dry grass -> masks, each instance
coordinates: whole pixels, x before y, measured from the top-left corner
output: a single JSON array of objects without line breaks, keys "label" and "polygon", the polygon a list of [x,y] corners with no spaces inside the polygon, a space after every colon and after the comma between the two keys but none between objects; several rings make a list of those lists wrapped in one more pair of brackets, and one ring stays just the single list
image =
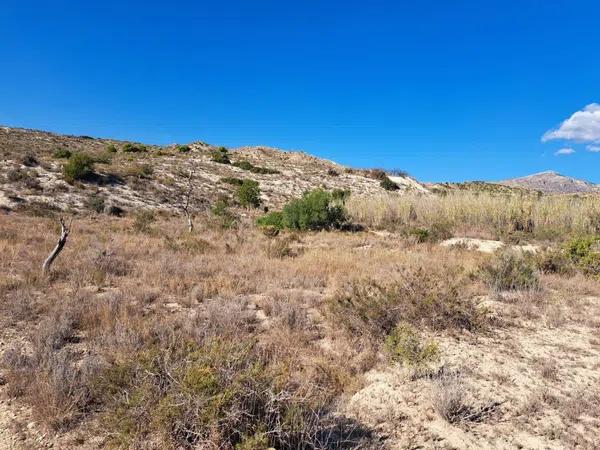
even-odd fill
[{"label": "dry grass", "polygon": [[400,197],[383,195],[378,197],[351,197],[347,203],[350,215],[356,221],[369,227],[394,231],[402,231],[418,227],[433,228],[443,226],[449,228],[456,234],[470,234],[474,237],[503,238],[511,237],[515,238],[526,237],[548,240],[562,240],[567,235],[580,235],[600,233],[600,205],[597,196],[582,197],[568,196],[496,195],[487,193],[455,192],[444,196],[423,196],[407,195]]},{"label": "dry grass", "polygon": [[[338,404],[360,387],[364,373],[390,361],[382,350],[401,341],[389,338],[399,323],[407,323],[420,333],[481,335],[494,326],[476,300],[488,291],[478,275],[493,256],[405,240],[392,240],[369,233],[313,233],[266,236],[243,217],[236,229],[222,229],[208,216],[198,218],[194,234],[187,233],[180,218],[158,216],[136,227],[137,218],[77,218],[69,242],[47,278],[41,275],[39,266],[57,239],[53,219],[0,214],[0,304],[3,328],[22,336],[2,358],[7,393],[30,405],[36,420],[57,435],[75,429],[82,440],[96,434],[119,447],[197,448],[201,446],[219,448],[339,448],[375,445],[372,430],[339,414]],[[474,407],[451,382],[435,398],[436,409],[451,422],[480,420],[489,410]],[[597,283],[578,274],[571,280],[556,274],[542,275],[542,282],[562,292],[579,283],[580,292],[598,292]],[[540,315],[546,314],[545,303],[535,300]]]}]

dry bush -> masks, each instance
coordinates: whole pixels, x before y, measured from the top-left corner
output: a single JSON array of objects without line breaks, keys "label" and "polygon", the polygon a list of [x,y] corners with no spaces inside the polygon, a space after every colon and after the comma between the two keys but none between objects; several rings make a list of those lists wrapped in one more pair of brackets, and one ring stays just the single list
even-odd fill
[{"label": "dry bush", "polygon": [[523,254],[508,249],[497,254],[495,260],[491,263],[484,266],[482,270],[483,277],[491,290],[495,293],[499,293],[507,291],[518,291],[535,290],[539,288],[539,278],[536,270],[534,266]]},{"label": "dry bush", "polygon": [[464,277],[458,272],[434,272],[433,268],[407,267],[395,273],[395,278],[384,284],[373,280],[351,282],[331,299],[330,306],[332,317],[336,323],[346,326],[352,334],[368,335],[376,337],[388,335],[398,323],[402,321],[419,326],[427,326],[435,330],[454,329],[475,329],[483,325],[485,319],[483,313],[472,300],[466,288]]},{"label": "dry bush", "polygon": [[459,374],[445,374],[443,373],[432,382],[431,391],[431,399],[432,405],[436,412],[445,420],[450,423],[455,424],[466,422],[480,422],[484,420],[494,413],[499,406],[499,402],[490,402],[477,406],[473,404],[471,396],[466,385]]}]

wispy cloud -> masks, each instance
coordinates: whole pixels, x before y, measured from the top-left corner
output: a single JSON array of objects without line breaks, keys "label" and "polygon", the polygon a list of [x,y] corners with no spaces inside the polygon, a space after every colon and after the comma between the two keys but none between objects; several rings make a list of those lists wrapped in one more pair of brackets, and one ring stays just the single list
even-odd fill
[{"label": "wispy cloud", "polygon": [[574,154],[575,152],[574,148],[566,147],[560,149],[554,153],[555,156],[568,155]]},{"label": "wispy cloud", "polygon": [[589,152],[600,153],[600,146],[596,145],[589,145],[586,147]]},{"label": "wispy cloud", "polygon": [[579,142],[600,143],[600,104],[596,103],[588,104],[584,109],[574,113],[557,128],[547,131],[542,138],[542,142],[558,139],[570,140]]}]

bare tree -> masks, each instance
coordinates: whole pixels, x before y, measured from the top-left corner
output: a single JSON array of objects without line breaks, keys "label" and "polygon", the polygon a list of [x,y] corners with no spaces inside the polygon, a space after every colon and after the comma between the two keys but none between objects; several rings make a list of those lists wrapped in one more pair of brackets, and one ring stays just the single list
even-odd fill
[{"label": "bare tree", "polygon": [[53,250],[43,263],[42,268],[42,273],[47,273],[50,269],[51,265],[58,256],[63,249],[66,243],[71,230],[72,219],[67,226],[62,216],[59,220],[61,227],[61,233],[57,243]]},{"label": "bare tree", "polygon": [[178,208],[183,212],[187,219],[188,225],[188,231],[191,233],[194,229],[193,217],[194,219],[194,187],[195,167],[193,167],[184,175],[185,181],[180,197],[181,199]]}]

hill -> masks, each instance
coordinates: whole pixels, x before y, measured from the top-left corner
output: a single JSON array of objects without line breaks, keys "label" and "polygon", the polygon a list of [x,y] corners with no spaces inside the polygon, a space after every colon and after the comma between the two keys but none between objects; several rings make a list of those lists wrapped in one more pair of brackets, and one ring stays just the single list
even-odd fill
[{"label": "hill", "polygon": [[[380,172],[350,168],[300,152],[285,151],[264,147],[243,147],[226,151],[227,159],[217,163],[215,156],[220,150],[215,146],[202,142],[195,142],[185,146],[177,145],[159,146],[81,136],[67,136],[41,131],[4,127],[0,127],[0,168],[4,176],[0,180],[0,206],[6,209],[43,208],[79,211],[90,205],[112,205],[124,210],[146,208],[171,210],[181,199],[181,193],[187,189],[189,173],[193,171],[193,183],[196,201],[202,205],[210,204],[222,197],[231,197],[241,179],[252,179],[259,183],[263,206],[277,207],[308,190],[318,188],[351,190],[353,194],[368,195],[385,192],[380,185]],[[66,180],[62,170],[69,154],[84,153],[92,158],[95,172],[80,180]],[[423,186],[409,177],[394,177],[400,192],[413,191],[428,192]]]},{"label": "hill", "polygon": [[516,178],[500,182],[500,184],[507,186],[536,190],[546,193],[572,194],[577,193],[596,193],[600,192],[600,186],[587,181],[565,176],[553,171],[546,171],[523,177]]}]

